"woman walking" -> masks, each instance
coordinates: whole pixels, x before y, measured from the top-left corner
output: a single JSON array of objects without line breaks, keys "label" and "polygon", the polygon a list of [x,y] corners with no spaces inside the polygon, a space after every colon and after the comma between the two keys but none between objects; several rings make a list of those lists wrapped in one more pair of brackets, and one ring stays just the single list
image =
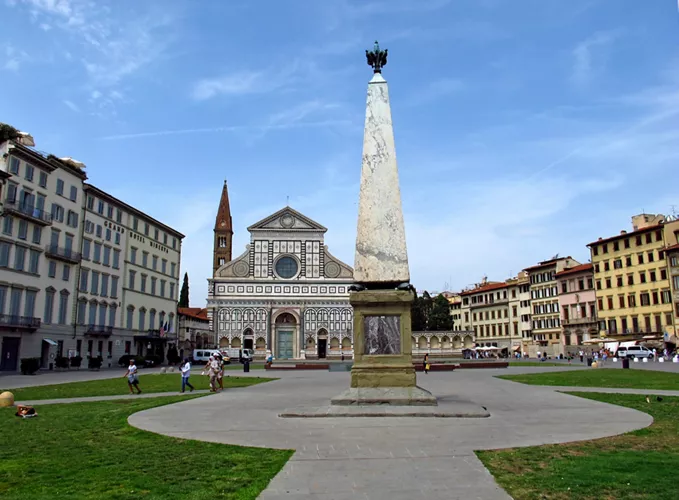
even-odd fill
[{"label": "woman walking", "polygon": [[130,358],[129,363],[128,369],[124,376],[127,377],[130,394],[134,394],[133,387],[137,389],[137,394],[141,394],[142,391],[139,387],[139,379],[137,373],[138,370],[135,363],[134,358]]},{"label": "woman walking", "polygon": [[181,391],[183,393],[185,392],[185,388],[188,386],[191,392],[193,392],[194,388],[189,382],[190,373],[191,365],[188,358],[185,358],[183,364],[180,369],[181,369],[182,380]]},{"label": "woman walking", "polygon": [[430,365],[429,358],[428,354],[425,354],[424,359],[424,373],[426,374],[428,373],[430,369]]}]

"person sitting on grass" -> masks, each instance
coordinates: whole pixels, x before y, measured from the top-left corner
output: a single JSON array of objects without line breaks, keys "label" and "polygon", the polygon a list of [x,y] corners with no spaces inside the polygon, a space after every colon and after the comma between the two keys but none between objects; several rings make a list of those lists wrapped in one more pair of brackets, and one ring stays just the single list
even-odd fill
[{"label": "person sitting on grass", "polygon": [[181,392],[184,393],[187,386],[189,387],[191,392],[193,392],[194,388],[189,382],[191,366],[189,359],[185,358],[183,363],[181,367],[182,383],[181,388]]},{"label": "person sitting on grass", "polygon": [[138,370],[136,366],[134,358],[130,358],[129,363],[128,369],[124,376],[127,377],[130,394],[134,394],[133,387],[137,389],[137,394],[141,394],[142,391],[139,387],[139,379],[137,373]]}]

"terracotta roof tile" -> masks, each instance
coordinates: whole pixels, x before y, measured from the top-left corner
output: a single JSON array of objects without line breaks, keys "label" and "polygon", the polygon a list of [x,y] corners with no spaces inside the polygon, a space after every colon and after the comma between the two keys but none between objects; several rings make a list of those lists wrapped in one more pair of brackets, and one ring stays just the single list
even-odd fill
[{"label": "terracotta roof tile", "polygon": [[572,274],[582,272],[593,272],[593,266],[590,262],[585,264],[582,264],[571,268],[567,268],[561,271],[556,273],[557,277],[563,276],[568,274]]},{"label": "terracotta roof tile", "polygon": [[462,296],[466,296],[475,294],[479,293],[483,293],[494,290],[506,288],[510,285],[505,282],[500,282],[498,283],[491,283],[478,287],[474,289],[465,291],[459,294]]},{"label": "terracotta roof tile", "polygon": [[611,237],[601,239],[590,243],[585,246],[589,246],[588,247],[601,244],[610,242],[628,237],[633,236],[654,230],[661,229],[664,224],[655,224],[657,225],[648,226],[634,231],[622,233]]},{"label": "terracotta roof tile", "polygon": [[679,243],[676,244],[665,248],[665,252],[670,251],[678,251],[679,249]]},{"label": "terracotta roof tile", "polygon": [[208,321],[207,310],[206,308],[190,307],[186,308],[180,307],[178,309],[178,314],[200,320],[204,321]]}]

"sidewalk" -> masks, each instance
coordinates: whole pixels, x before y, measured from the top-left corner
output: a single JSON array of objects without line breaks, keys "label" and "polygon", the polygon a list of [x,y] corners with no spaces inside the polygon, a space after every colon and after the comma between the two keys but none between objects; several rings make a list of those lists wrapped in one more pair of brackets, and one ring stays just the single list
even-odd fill
[{"label": "sidewalk", "polygon": [[41,405],[62,404],[88,402],[105,401],[131,399],[137,399],[161,397],[174,396],[188,396],[194,394],[208,394],[210,390],[194,390],[196,391],[183,393],[179,392],[145,393],[135,394],[104,396],[81,397],[41,400],[17,401],[15,405],[21,404],[35,406]]}]

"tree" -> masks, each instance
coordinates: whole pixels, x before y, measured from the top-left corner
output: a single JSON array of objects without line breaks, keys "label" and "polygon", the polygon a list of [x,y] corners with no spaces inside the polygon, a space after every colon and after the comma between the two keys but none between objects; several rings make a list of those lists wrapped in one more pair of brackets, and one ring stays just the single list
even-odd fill
[{"label": "tree", "polygon": [[178,305],[180,307],[189,307],[189,284],[188,273],[185,274],[180,294]]},{"label": "tree", "polygon": [[447,299],[440,293],[434,300],[432,305],[428,320],[428,329],[434,331],[450,331],[453,327],[453,320],[451,314],[451,305]]},{"label": "tree", "polygon": [[424,291],[421,297],[416,295],[411,307],[411,323],[412,331],[423,331],[428,330],[429,317],[431,312],[432,305],[432,301],[431,297],[427,291]]}]

